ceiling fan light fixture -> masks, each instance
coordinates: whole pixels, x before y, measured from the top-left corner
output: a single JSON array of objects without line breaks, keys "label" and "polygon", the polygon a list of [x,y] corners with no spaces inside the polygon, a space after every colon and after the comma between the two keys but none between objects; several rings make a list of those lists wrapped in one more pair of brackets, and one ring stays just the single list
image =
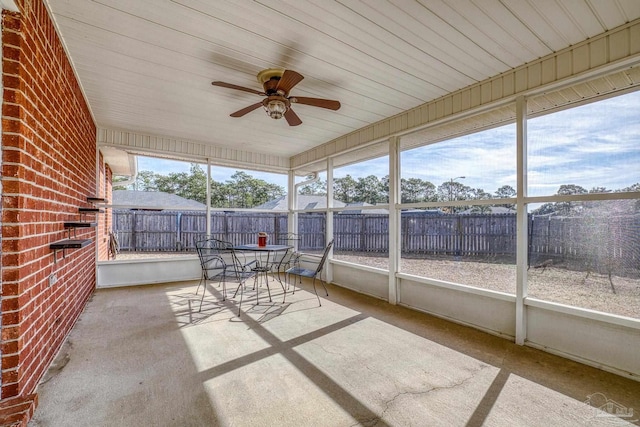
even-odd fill
[{"label": "ceiling fan light fixture", "polygon": [[265,110],[270,117],[274,119],[281,119],[286,111],[287,111],[287,107],[283,101],[279,100],[271,100],[265,105]]}]

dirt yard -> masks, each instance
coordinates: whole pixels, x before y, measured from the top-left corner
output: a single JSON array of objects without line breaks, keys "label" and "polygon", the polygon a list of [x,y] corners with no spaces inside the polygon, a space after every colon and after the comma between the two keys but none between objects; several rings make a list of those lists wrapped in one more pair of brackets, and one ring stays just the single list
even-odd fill
[{"label": "dirt yard", "polygon": [[[615,295],[607,275],[592,273],[587,277],[586,272],[579,272],[551,266],[546,268],[531,268],[528,272],[528,295],[535,298],[640,319],[640,280],[612,275]],[[414,274],[439,280],[463,284],[491,290],[515,294],[516,272],[515,265],[449,260],[413,259],[402,258],[401,271],[410,274]],[[384,269],[388,269],[388,259],[384,257],[341,255],[334,256],[338,259]]]}]

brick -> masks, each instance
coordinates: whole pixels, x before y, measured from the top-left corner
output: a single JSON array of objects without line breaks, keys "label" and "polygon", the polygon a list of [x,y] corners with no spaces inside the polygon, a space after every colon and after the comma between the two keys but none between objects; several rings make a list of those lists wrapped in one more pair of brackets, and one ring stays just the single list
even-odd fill
[{"label": "brick", "polygon": [[22,54],[20,49],[16,47],[8,46],[4,46],[3,49],[3,56],[4,58],[12,60],[17,61],[21,58]]},{"label": "brick", "polygon": [[22,43],[22,38],[19,32],[13,31],[8,31],[8,30],[3,32],[2,38],[2,42],[6,47],[6,45],[17,46],[19,47]]},{"label": "brick", "polygon": [[10,370],[2,371],[2,383],[5,384],[9,384],[14,383],[18,381],[18,373],[17,369],[13,369],[15,370]]},{"label": "brick", "polygon": [[5,325],[13,325],[18,324],[20,317],[18,310],[13,312],[8,312],[2,313],[2,324]]},{"label": "brick", "polygon": [[13,354],[15,355],[9,355],[2,357],[2,370],[8,369],[17,368],[17,367],[19,363],[19,358],[17,354]]},{"label": "brick", "polygon": [[3,397],[11,397],[16,396],[18,395],[19,387],[17,383],[13,383],[11,384],[3,384],[1,388],[1,392],[0,392]]},{"label": "brick", "polygon": [[17,296],[12,298],[3,298],[1,304],[1,308],[2,312],[9,311],[14,311],[19,309],[18,300]]}]

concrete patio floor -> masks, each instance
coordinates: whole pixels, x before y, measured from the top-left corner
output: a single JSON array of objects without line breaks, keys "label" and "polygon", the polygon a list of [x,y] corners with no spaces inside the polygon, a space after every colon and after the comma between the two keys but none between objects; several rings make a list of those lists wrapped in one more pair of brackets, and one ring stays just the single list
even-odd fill
[{"label": "concrete patio floor", "polygon": [[[329,285],[329,297],[322,298],[322,308],[310,290],[309,281],[283,304],[281,288],[272,285],[273,304],[263,298],[257,307],[247,291],[240,318],[234,300],[221,301],[220,288],[209,284],[202,312],[198,312],[197,281],[137,287],[97,290],[71,333],[53,368],[39,388],[39,405],[30,426],[395,426],[561,426],[630,425],[640,419],[640,383],[450,322]],[[618,418],[595,408],[605,406],[629,410]]]}]

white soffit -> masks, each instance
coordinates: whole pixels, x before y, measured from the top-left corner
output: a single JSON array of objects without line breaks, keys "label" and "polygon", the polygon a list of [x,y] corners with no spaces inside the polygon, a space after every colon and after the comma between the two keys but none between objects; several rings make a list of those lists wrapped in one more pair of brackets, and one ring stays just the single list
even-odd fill
[{"label": "white soffit", "polygon": [[137,162],[135,156],[125,151],[111,147],[103,147],[99,149],[103,156],[104,162],[108,164],[114,176],[123,176],[132,177],[137,174]]}]

